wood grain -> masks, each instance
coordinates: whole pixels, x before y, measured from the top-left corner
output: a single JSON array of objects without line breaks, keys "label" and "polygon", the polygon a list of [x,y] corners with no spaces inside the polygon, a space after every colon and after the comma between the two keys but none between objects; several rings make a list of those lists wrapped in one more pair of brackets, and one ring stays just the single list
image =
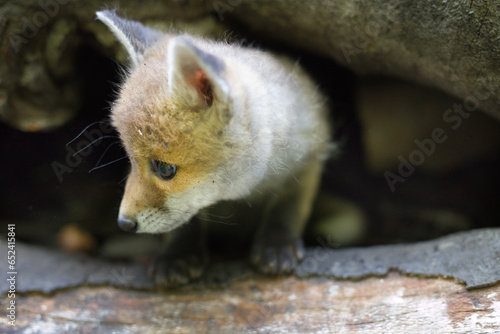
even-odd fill
[{"label": "wood grain", "polygon": [[165,291],[149,291],[125,290],[103,286],[97,287],[81,287],[63,290],[51,296],[32,294],[18,298],[18,321],[15,330],[7,325],[4,317],[0,319],[0,327],[3,333],[16,333],[20,331],[42,333],[274,333],[493,333],[500,331],[500,285],[469,291],[463,285],[450,280],[417,278],[391,273],[385,278],[374,277],[355,282],[321,278],[299,279],[293,277],[275,278],[256,277],[232,283],[223,288],[188,288]]}]

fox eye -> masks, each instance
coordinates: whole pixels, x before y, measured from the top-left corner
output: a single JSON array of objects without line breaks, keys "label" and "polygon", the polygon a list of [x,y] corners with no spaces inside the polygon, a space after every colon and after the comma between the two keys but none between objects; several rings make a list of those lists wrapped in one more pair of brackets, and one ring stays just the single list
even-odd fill
[{"label": "fox eye", "polygon": [[160,179],[165,180],[170,180],[175,176],[177,168],[175,165],[172,165],[165,162],[156,160],[152,160],[152,163],[153,167],[157,174]]}]

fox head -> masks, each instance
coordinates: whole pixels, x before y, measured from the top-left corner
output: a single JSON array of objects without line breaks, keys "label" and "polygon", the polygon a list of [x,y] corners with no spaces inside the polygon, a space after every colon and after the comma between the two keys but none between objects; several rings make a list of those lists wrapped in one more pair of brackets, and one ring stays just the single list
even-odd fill
[{"label": "fox head", "polygon": [[240,198],[248,193],[250,188],[263,176],[265,166],[247,152],[252,148],[240,146],[242,142],[251,142],[255,135],[244,113],[247,101],[241,89],[230,89],[241,85],[228,69],[228,61],[211,53],[214,44],[187,36],[172,36],[146,27],[137,22],[123,19],[108,11],[97,12],[97,17],[106,24],[126,49],[132,62],[129,72],[112,107],[111,120],[118,131],[130,161],[131,167],[120,208],[118,223],[123,230],[150,233],[167,232],[187,222],[202,209],[220,200]]}]

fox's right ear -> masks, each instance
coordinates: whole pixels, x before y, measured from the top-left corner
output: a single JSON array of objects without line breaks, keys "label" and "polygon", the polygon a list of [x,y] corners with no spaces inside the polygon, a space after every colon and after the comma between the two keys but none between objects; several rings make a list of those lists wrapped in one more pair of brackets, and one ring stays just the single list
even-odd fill
[{"label": "fox's right ear", "polygon": [[123,44],[127,51],[131,60],[133,68],[141,63],[143,59],[143,52],[161,37],[161,33],[153,29],[144,26],[140,23],[135,21],[124,19],[118,16],[113,11],[107,10],[96,12],[97,18],[105,24],[117,38],[119,42]]},{"label": "fox's right ear", "polygon": [[229,87],[223,75],[225,64],[221,59],[200,49],[189,40],[182,36],[173,38],[169,43],[167,60],[168,66],[168,72],[169,90],[172,95],[176,94],[182,96],[184,101],[189,101],[192,106],[200,107],[204,109],[210,108],[215,101],[222,102],[226,102],[229,94]]}]

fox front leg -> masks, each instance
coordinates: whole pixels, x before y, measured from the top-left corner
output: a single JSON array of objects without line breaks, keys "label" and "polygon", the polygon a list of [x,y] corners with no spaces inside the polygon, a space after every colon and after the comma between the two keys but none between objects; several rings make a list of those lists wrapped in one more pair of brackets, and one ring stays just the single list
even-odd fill
[{"label": "fox front leg", "polygon": [[284,190],[279,197],[274,199],[267,209],[262,223],[256,235],[251,253],[251,262],[264,274],[289,274],[293,272],[304,255],[304,247],[302,239],[302,234],[310,213],[317,190],[322,168],[322,161],[314,161],[303,169],[297,178],[293,178],[284,186]]},{"label": "fox front leg", "polygon": [[206,235],[205,226],[197,216],[188,223],[169,233],[165,237],[164,246],[162,251],[157,257],[151,269],[151,273],[157,286],[175,286],[185,284],[201,277],[205,270],[208,264],[208,253],[206,243]]}]

